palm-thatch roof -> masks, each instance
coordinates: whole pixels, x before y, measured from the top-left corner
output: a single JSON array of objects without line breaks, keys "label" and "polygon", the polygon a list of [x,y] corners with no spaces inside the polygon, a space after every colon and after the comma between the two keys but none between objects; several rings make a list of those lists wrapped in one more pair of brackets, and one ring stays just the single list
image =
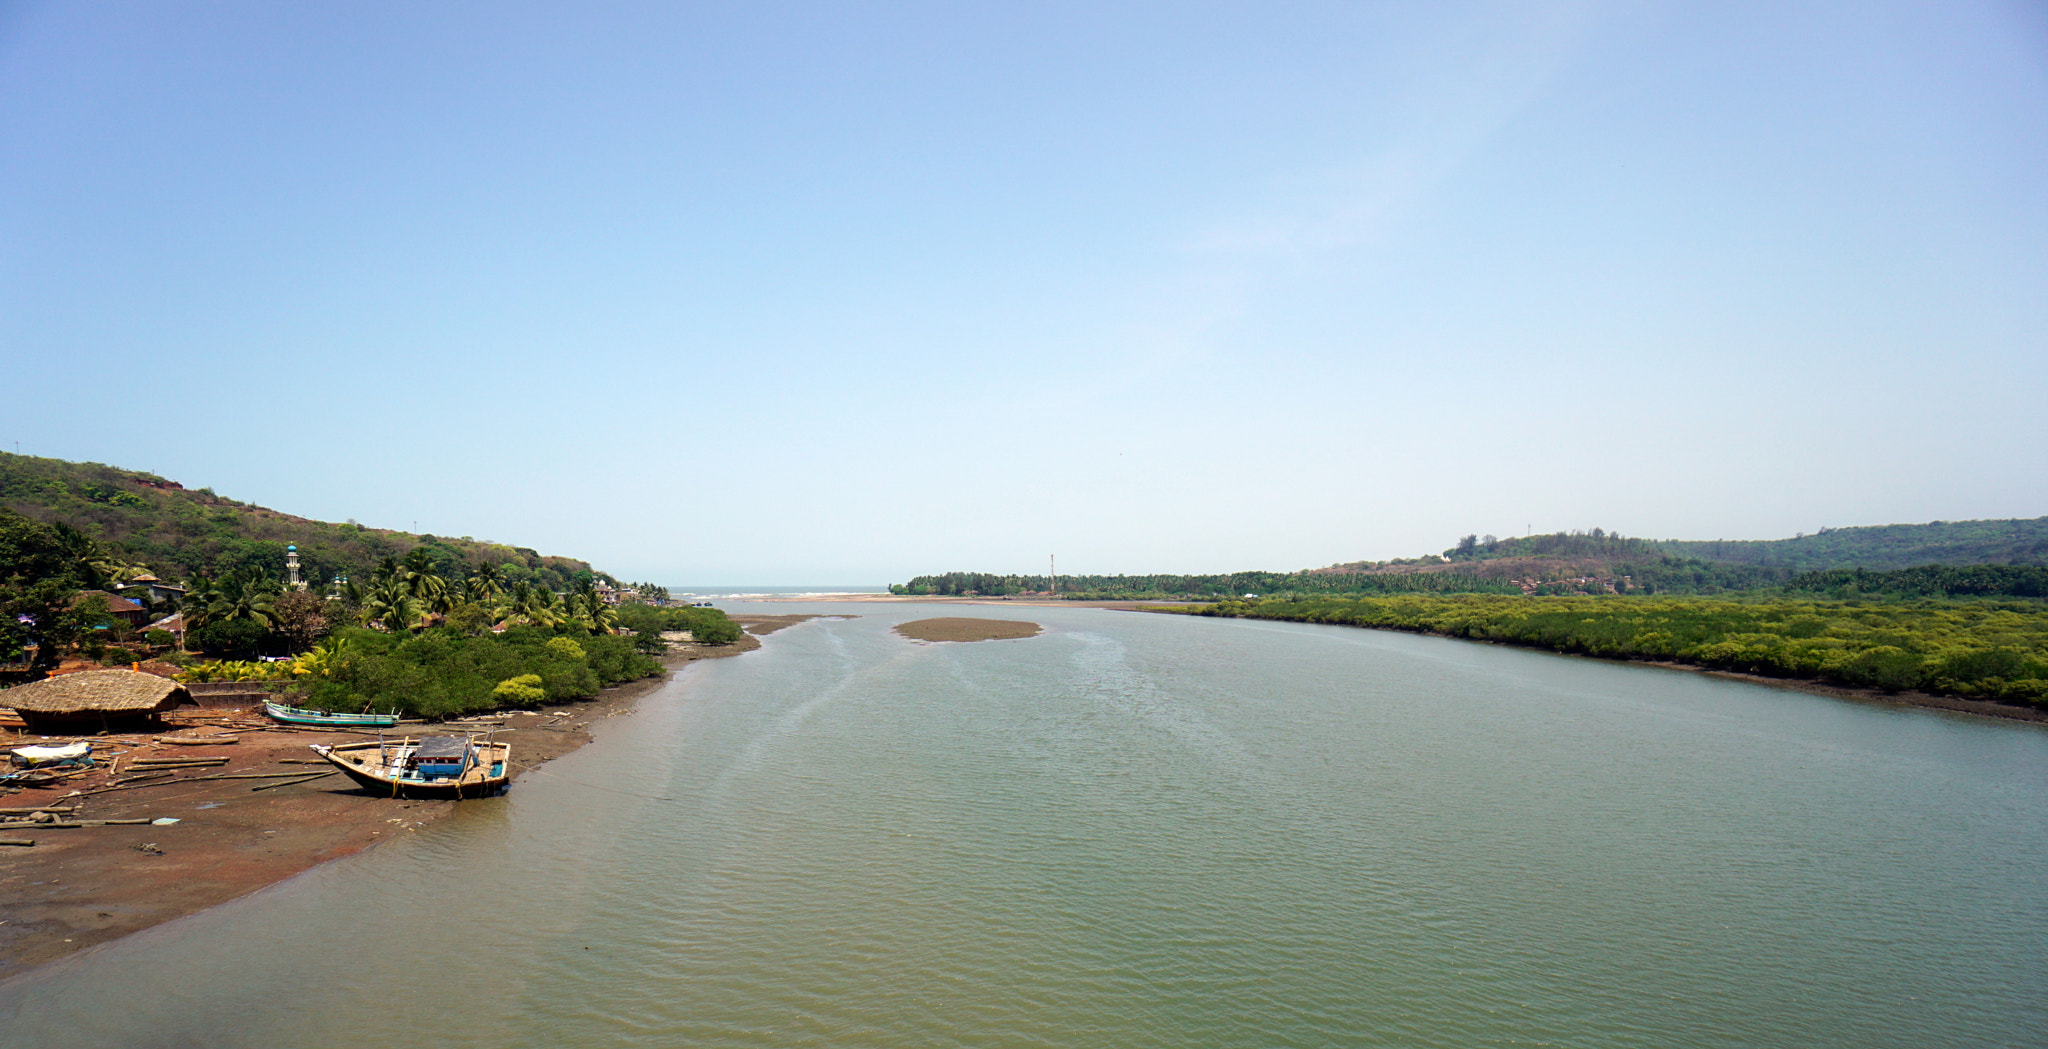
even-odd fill
[{"label": "palm-thatch roof", "polygon": [[152,715],[190,701],[189,692],[178,682],[152,674],[120,669],[103,669],[71,673],[0,691],[0,705],[15,708],[32,727],[37,721],[73,720]]}]

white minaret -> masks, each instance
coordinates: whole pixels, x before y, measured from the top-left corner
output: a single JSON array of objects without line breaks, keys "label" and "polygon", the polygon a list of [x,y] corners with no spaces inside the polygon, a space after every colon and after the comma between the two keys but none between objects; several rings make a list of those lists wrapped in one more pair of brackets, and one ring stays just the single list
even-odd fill
[{"label": "white minaret", "polygon": [[299,561],[295,544],[288,545],[287,551],[288,587],[295,591],[302,591],[306,590],[306,584],[301,580]]},{"label": "white minaret", "polygon": [[1056,555],[1049,555],[1050,591],[1055,594],[1057,593]]}]

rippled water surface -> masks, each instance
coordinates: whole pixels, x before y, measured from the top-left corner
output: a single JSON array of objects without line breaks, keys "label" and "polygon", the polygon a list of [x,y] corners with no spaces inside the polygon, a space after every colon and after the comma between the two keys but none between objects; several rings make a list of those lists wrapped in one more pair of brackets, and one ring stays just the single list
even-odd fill
[{"label": "rippled water surface", "polygon": [[249,898],[0,984],[0,1042],[79,1046],[1444,1046],[2035,1046],[2048,1043],[2040,980],[2048,968],[2048,733],[2036,727],[1840,701],[1669,672],[1397,634],[1060,608],[966,611],[1039,620],[1048,632],[1030,640],[925,646],[893,636],[890,623],[963,609],[869,604],[769,608],[858,614],[782,630],[757,654],[695,665],[584,749],[436,826]]}]

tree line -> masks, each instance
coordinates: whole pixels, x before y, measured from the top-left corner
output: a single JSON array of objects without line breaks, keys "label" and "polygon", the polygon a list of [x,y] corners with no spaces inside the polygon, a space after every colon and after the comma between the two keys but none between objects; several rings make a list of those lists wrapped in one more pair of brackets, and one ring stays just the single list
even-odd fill
[{"label": "tree line", "polygon": [[[1479,562],[1509,558],[1599,558],[1640,563],[1665,558],[1742,565],[1775,572],[1780,582],[1798,573],[1836,569],[1894,570],[1930,564],[2048,564],[2048,517],[2039,518],[1824,528],[1815,533],[1774,540],[1648,540],[1598,528],[1507,538],[1472,533],[1460,538],[1440,556],[1450,562]],[[1356,569],[1377,567],[1379,563],[1361,562],[1334,567]]]},{"label": "tree line", "polygon": [[1336,624],[1423,632],[1616,659],[1672,661],[1783,678],[1813,680],[1895,691],[1910,689],[2024,704],[2048,705],[2048,619],[2038,601],[1959,601],[1864,602],[1782,598],[1558,598],[1538,602],[1481,595],[1413,597],[1323,597],[1294,600],[1227,600],[1188,610],[1191,614]]},{"label": "tree line", "polygon": [[637,584],[616,607],[598,590],[596,575],[578,575],[563,594],[508,578],[491,563],[453,566],[423,548],[378,563],[365,579],[335,582],[326,591],[287,589],[279,577],[246,570],[197,581],[184,600],[188,646],[220,656],[296,656],[274,662],[240,660],[193,663],[178,651],[162,652],[170,636],[135,638],[129,625],[109,615],[104,598],[77,599],[80,592],[109,589],[131,566],[81,530],[0,509],[0,665],[34,659],[18,676],[38,677],[70,650],[127,661],[148,655],[187,664],[190,678],[266,678],[295,684],[303,704],[324,709],[395,709],[415,716],[436,717],[591,695],[603,686],[660,672],[669,633],[687,630],[697,643],[724,644],[737,639],[741,629],[717,609],[662,607],[669,594],[657,585]]},{"label": "tree line", "polygon": [[1655,557],[1664,552],[1656,542],[1628,537],[1596,527],[1592,529],[1503,539],[1492,535],[1467,534],[1440,555],[1447,561],[1478,561],[1518,557]]},{"label": "tree line", "polygon": [[2048,597],[2048,565],[1926,565],[1912,568],[1875,572],[1862,569],[1840,569],[1802,574],[1783,584],[1786,591],[1828,594],[1844,598],[1868,595],[1903,597]]}]

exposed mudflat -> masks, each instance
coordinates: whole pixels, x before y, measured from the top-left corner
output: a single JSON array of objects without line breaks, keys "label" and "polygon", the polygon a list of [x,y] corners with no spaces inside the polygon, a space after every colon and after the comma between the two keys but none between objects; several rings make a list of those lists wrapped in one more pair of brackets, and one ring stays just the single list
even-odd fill
[{"label": "exposed mudflat", "polygon": [[897,625],[894,629],[899,635],[915,640],[930,642],[961,642],[1026,638],[1035,636],[1041,632],[1040,624],[1026,621],[957,617],[948,617],[913,621]]}]

